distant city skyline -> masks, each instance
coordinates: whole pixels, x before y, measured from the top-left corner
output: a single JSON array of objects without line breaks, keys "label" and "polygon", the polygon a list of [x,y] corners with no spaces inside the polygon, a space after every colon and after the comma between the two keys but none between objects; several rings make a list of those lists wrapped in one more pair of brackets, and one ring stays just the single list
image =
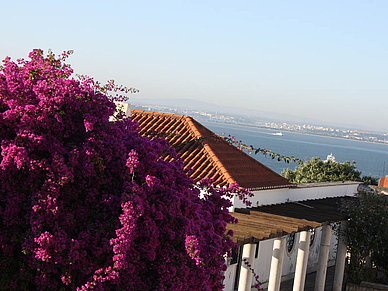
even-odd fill
[{"label": "distant city skyline", "polygon": [[148,106],[150,110],[156,110],[157,107],[168,109],[169,108],[173,110],[176,108],[183,114],[190,115],[193,110],[200,110],[206,112],[217,113],[220,115],[225,114],[247,118],[251,117],[258,118],[268,121],[293,123],[301,125],[306,124],[317,126],[333,127],[343,129],[347,129],[378,132],[388,134],[388,127],[386,131],[382,130],[368,128],[368,126],[351,124],[346,123],[346,120],[340,122],[336,122],[329,120],[318,120],[313,118],[309,118],[301,116],[293,115],[292,112],[288,113],[279,113],[272,111],[259,110],[252,108],[231,107],[226,105],[218,105],[204,101],[200,101],[193,99],[145,99],[133,94],[127,102],[132,107],[142,107],[147,108]]},{"label": "distant city skyline", "polygon": [[321,2],[299,1],[247,1],[239,3],[230,1],[114,1],[108,2],[104,1],[15,1],[2,2],[2,14],[0,58],[27,58],[28,53],[34,48],[51,49],[57,54],[70,49],[75,53],[68,59],[77,73],[90,75],[100,81],[115,79],[117,83],[138,88],[140,92],[135,98],[154,99],[190,99],[238,108],[245,108],[293,115],[316,120],[328,124],[347,124],[379,131],[388,132],[388,73],[388,40],[385,36],[388,25],[388,1],[329,1]]},{"label": "distant city skyline", "polygon": [[331,137],[360,141],[380,143],[388,145],[388,132],[369,131],[361,128],[354,128],[343,126],[312,123],[307,120],[299,121],[297,119],[282,119],[280,115],[275,118],[266,112],[245,111],[247,115],[238,115],[227,107],[222,107],[222,111],[217,112],[209,106],[203,106],[209,103],[201,102],[195,105],[195,100],[191,102],[190,106],[182,106],[182,101],[191,101],[187,100],[171,99],[171,101],[179,101],[175,104],[169,103],[169,99],[159,103],[157,99],[149,102],[137,102],[131,103],[131,108],[140,110],[187,115],[196,119],[209,122],[221,123],[233,125],[238,125],[277,130],[276,135],[282,135],[282,131],[287,131]]}]

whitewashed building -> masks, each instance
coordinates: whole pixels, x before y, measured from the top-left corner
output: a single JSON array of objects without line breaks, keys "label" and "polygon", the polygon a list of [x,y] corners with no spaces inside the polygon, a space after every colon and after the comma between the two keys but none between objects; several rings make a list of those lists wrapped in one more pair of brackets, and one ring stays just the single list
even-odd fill
[{"label": "whitewashed building", "polygon": [[304,281],[307,273],[317,272],[315,290],[324,290],[327,267],[336,265],[333,290],[341,290],[346,252],[346,246],[343,241],[338,239],[332,228],[335,223],[341,223],[345,227],[346,216],[338,211],[341,200],[352,199],[357,192],[358,182],[331,182],[329,183],[315,183],[298,185],[294,188],[284,189],[254,191],[253,206],[256,202],[257,207],[245,207],[241,202],[236,201],[233,215],[239,219],[239,223],[230,227],[235,233],[235,238],[240,246],[240,251],[236,260],[229,262],[229,267],[225,274],[225,290],[254,290],[253,286],[256,285],[252,272],[243,261],[244,258],[249,261],[262,284],[260,288],[271,290],[279,290],[281,281],[294,279],[293,290],[304,290]]}]

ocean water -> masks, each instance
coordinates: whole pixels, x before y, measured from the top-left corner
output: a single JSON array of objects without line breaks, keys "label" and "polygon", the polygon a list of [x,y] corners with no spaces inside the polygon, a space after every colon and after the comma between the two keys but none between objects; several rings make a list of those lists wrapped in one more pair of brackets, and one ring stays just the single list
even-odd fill
[{"label": "ocean water", "polygon": [[[302,160],[310,159],[313,157],[318,157],[325,160],[329,154],[333,154],[337,162],[355,161],[357,169],[362,172],[362,175],[369,175],[377,177],[381,177],[388,174],[388,145],[335,138],[283,131],[283,136],[274,135],[278,131],[270,129],[257,128],[253,127],[199,121],[205,126],[217,134],[221,134],[232,135],[237,139],[248,145],[252,145],[256,148],[265,148],[282,155],[293,156]],[[252,154],[253,157],[276,172],[280,174],[284,168],[294,169],[299,164],[281,162],[274,160],[260,153],[256,155]]]}]

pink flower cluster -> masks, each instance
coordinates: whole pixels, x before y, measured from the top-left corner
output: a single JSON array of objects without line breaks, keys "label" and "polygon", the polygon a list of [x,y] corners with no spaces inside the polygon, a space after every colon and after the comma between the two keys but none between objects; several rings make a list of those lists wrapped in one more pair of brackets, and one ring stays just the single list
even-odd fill
[{"label": "pink flower cluster", "polygon": [[[235,185],[228,189],[213,188],[207,179],[197,187],[185,174],[182,163],[178,158],[170,164],[159,158],[166,151],[170,151],[168,143],[162,139],[150,140],[139,135],[137,124],[125,117],[113,122],[109,121],[116,107],[106,95],[109,90],[130,91],[111,82],[103,86],[85,76],[79,80],[71,78],[72,68],[63,62],[71,52],[66,52],[58,58],[51,53],[45,56],[41,50],[34,50],[29,54],[30,59],[14,62],[7,57],[0,68],[0,135],[1,139],[0,176],[0,290],[222,290],[222,270],[226,269],[223,255],[230,252],[232,246],[231,233],[226,233],[226,225],[236,221],[228,212],[230,202],[226,196],[237,195],[246,200],[247,193]],[[199,195],[200,190],[206,193],[202,199]]]},{"label": "pink flower cluster", "polygon": [[136,151],[132,149],[128,155],[128,160],[127,158],[126,166],[130,169],[130,173],[133,174],[134,172],[134,170],[137,166],[139,162],[138,159],[138,155]]},{"label": "pink flower cluster", "polygon": [[197,236],[188,236],[186,237],[185,246],[186,250],[189,256],[195,260],[196,261],[196,265],[199,265],[203,263],[202,260],[199,255],[200,253],[199,241],[198,240],[196,237]]}]

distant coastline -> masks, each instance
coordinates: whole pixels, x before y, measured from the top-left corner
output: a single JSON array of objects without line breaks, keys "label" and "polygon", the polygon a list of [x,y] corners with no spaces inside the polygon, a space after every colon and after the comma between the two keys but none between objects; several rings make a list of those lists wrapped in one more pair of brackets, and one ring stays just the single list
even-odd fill
[{"label": "distant coastline", "polygon": [[[281,131],[294,133],[299,134],[304,134],[314,136],[321,136],[336,139],[350,140],[351,141],[362,142],[376,144],[388,145],[388,143],[379,141],[375,141],[363,140],[346,137],[328,135],[323,133],[314,133],[306,131],[293,130],[289,129],[281,129],[282,130]],[[198,121],[202,121],[212,123],[220,124],[233,125],[245,127],[256,128],[278,131],[280,130],[279,128],[248,124],[238,123],[234,123],[221,121],[205,119],[197,118]]]},{"label": "distant coastline", "polygon": [[133,104],[135,109],[148,110],[159,112],[170,113],[184,115],[188,115],[198,120],[222,124],[245,126],[253,128],[269,129],[279,132],[288,132],[335,138],[344,140],[361,141],[376,144],[383,144],[388,145],[388,133],[367,131],[358,129],[352,129],[344,127],[336,127],[325,125],[316,125],[307,123],[289,122],[277,120],[276,121],[267,117],[259,115],[242,115],[238,113],[223,113],[209,109],[199,109],[199,107],[206,108],[206,106],[198,106],[197,109],[184,107],[172,107],[172,105],[162,106],[164,105],[137,105]]},{"label": "distant coastline", "polygon": [[[268,149],[277,153],[295,157],[303,161],[309,160],[315,156],[323,160],[327,159],[327,156],[332,153],[335,157],[336,161],[342,163],[347,161],[351,162],[355,161],[357,166],[357,170],[361,171],[365,176],[382,177],[386,171],[388,163],[388,148],[380,143],[366,142],[355,142],[350,139],[327,136],[290,131],[284,131],[284,136],[276,136],[272,134],[279,130],[263,127],[259,127],[245,124],[241,124],[209,121],[197,119],[202,124],[214,132],[219,134],[222,132],[235,136],[237,140],[241,140],[245,144]],[[279,174],[286,168],[293,170],[299,165],[296,163],[286,164],[261,154],[253,154],[254,158]]]}]

